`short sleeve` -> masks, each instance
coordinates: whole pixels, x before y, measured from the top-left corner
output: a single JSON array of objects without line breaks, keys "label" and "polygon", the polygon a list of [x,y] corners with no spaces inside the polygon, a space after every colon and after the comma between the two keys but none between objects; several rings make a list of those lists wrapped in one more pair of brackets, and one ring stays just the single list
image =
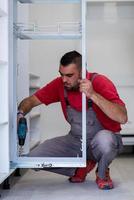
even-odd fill
[{"label": "short sleeve", "polygon": [[59,90],[61,86],[61,83],[60,78],[57,78],[55,79],[40,89],[36,92],[34,94],[40,101],[46,105],[48,105],[52,103],[58,102],[60,99],[59,94]]},{"label": "short sleeve", "polygon": [[116,88],[112,81],[105,76],[103,75],[98,74],[100,75],[97,75],[93,82],[93,86],[96,92],[98,93],[108,100],[110,100],[112,102],[118,103],[120,105],[125,105],[125,104],[120,98]]}]

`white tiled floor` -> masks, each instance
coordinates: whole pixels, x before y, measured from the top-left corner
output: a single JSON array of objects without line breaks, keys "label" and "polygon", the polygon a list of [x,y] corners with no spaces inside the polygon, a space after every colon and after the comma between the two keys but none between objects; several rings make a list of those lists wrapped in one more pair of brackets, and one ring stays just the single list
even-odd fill
[{"label": "white tiled floor", "polygon": [[134,155],[129,155],[127,156],[123,155],[112,162],[111,167],[111,175],[113,179],[115,187],[113,190],[105,191],[99,190],[96,185],[94,179],[95,181],[95,170],[89,175],[84,183],[74,184],[68,182],[67,177],[59,175],[52,173],[42,171],[36,172],[32,170],[28,170],[11,188],[10,190],[1,191],[2,197],[1,199],[8,200],[75,200],[73,199],[82,200],[134,200]]}]

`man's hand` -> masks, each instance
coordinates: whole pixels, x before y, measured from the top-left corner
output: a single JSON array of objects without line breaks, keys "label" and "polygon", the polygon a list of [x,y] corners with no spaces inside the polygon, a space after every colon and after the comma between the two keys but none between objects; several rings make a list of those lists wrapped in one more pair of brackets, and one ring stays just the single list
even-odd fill
[{"label": "man's hand", "polygon": [[17,114],[17,127],[19,123],[19,120],[22,118],[24,118],[24,116],[23,112],[20,112],[20,110]]},{"label": "man's hand", "polygon": [[23,112],[21,113],[25,115],[24,116],[31,111],[32,108],[41,104],[40,100],[38,100],[38,99],[35,95],[31,95],[33,96],[30,96],[22,100],[18,107],[18,110],[21,112],[19,113]]},{"label": "man's hand", "polygon": [[113,120],[118,122],[122,124],[125,124],[127,121],[127,112],[125,107],[118,104],[110,101],[106,99],[95,91],[94,90],[91,81],[86,79],[83,79],[79,81],[80,85],[80,92],[84,92],[87,98],[92,100],[107,116]]},{"label": "man's hand", "polygon": [[94,93],[95,92],[92,85],[91,81],[87,79],[81,79],[83,80],[79,80],[80,86],[79,85],[80,91],[80,92],[84,92],[86,96],[88,99],[91,98],[91,97]]}]

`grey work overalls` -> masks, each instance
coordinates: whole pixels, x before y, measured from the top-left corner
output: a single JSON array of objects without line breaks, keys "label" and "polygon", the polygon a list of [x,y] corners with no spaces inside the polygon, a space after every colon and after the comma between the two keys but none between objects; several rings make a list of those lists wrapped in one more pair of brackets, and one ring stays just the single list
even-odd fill
[{"label": "grey work overalls", "polygon": [[[105,130],[104,129],[98,120],[94,111],[92,107],[91,102],[90,105],[87,111],[87,146],[87,160],[92,159],[96,160],[97,163],[98,161],[98,175],[102,178],[106,177],[105,176],[105,170],[106,170],[108,166],[112,161],[120,150],[122,146],[122,143],[121,138],[119,134],[112,133],[111,131]],[[54,138],[45,141],[37,147],[30,152],[29,156],[32,157],[75,157],[80,156],[82,155],[81,148],[82,123],[82,113],[72,108],[69,104],[67,97],[67,92],[65,91],[64,93],[67,106],[67,119],[70,124],[71,128],[69,133],[67,135]],[[74,175],[76,168],[42,168],[45,170],[61,174],[68,176],[70,176]]]}]

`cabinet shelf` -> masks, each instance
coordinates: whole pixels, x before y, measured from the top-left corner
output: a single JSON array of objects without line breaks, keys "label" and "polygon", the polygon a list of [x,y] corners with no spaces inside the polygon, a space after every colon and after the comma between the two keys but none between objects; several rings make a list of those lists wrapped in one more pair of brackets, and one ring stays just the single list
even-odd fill
[{"label": "cabinet shelf", "polygon": [[[17,0],[21,3],[79,3],[82,1],[80,0]],[[85,0],[88,2],[134,2],[134,0],[127,0],[129,1],[125,0]]]},{"label": "cabinet shelf", "polygon": [[129,127],[122,129],[121,131],[121,135],[134,135],[134,128],[127,128]]},{"label": "cabinet shelf", "polygon": [[32,89],[39,89],[40,87],[40,86],[32,84],[31,83],[29,88]]},{"label": "cabinet shelf", "polygon": [[124,125],[122,125],[121,135],[122,135],[123,144],[126,145],[133,145],[134,143],[134,129],[133,120],[128,120],[128,122]]},{"label": "cabinet shelf", "polygon": [[80,3],[80,0],[17,0],[21,3]]},{"label": "cabinet shelf", "polygon": [[46,35],[48,34],[44,34],[36,33],[37,34],[28,32],[26,34],[26,32],[24,33],[20,33],[22,34],[18,36],[20,37],[18,38],[26,40],[26,39],[30,40],[29,39],[33,40],[37,40],[42,39],[40,40],[45,39],[80,39],[81,37],[81,35],[79,34],[75,35],[77,34],[58,34],[60,35],[56,34],[50,34]]},{"label": "cabinet shelf", "polygon": [[6,65],[9,64],[5,61],[0,60],[0,66]]},{"label": "cabinet shelf", "polygon": [[29,75],[29,85],[30,83],[29,88],[31,90],[35,90],[40,88],[40,77],[31,73]]},{"label": "cabinet shelf", "polygon": [[30,79],[38,79],[41,78],[37,75],[30,73],[29,74]]},{"label": "cabinet shelf", "polygon": [[7,16],[7,13],[3,10],[0,8],[0,17]]},{"label": "cabinet shelf", "polygon": [[8,121],[2,121],[4,122],[0,121],[0,125],[4,125],[8,124]]},{"label": "cabinet shelf", "polygon": [[130,136],[129,134],[129,137],[122,137],[123,145],[133,145],[134,143],[134,135]]},{"label": "cabinet shelf", "polygon": [[81,37],[81,24],[78,22],[60,22],[55,25],[41,26],[36,25],[33,23],[34,24],[29,24],[19,23],[14,25],[14,29],[16,34],[18,38],[23,39],[80,39]]}]

